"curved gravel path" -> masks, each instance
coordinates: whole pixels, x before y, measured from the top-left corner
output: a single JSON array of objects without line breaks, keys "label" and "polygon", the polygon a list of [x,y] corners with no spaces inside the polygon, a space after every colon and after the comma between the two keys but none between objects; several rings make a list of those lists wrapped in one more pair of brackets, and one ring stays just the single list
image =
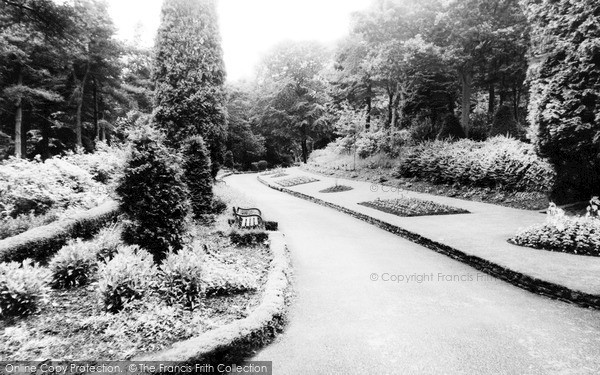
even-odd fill
[{"label": "curved gravel path", "polygon": [[252,197],[263,211],[267,219],[279,221],[280,230],[285,233],[294,266],[296,298],[290,310],[290,322],[285,331],[275,342],[258,353],[252,360],[273,361],[273,374],[436,374],[440,373],[457,374],[600,374],[600,311],[589,310],[535,295],[485,275],[463,264],[341,213],[273,190],[259,183],[254,175],[235,175],[225,178],[227,184]]}]

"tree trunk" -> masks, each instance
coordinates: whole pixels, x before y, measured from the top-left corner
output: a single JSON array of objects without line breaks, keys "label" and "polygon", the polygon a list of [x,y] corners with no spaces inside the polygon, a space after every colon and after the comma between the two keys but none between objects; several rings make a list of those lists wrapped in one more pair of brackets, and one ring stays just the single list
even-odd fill
[{"label": "tree trunk", "polygon": [[388,87],[387,91],[388,97],[387,115],[386,120],[385,127],[388,128],[392,125],[393,110],[394,94],[391,88]]},{"label": "tree trunk", "polygon": [[95,140],[100,140],[100,131],[98,123],[98,108],[97,87],[97,82],[95,77],[92,77],[93,83],[93,94],[94,108],[93,117],[95,133]]},{"label": "tree trunk", "polygon": [[520,91],[516,83],[513,87],[513,102],[514,118],[515,118],[518,123],[519,121],[519,107],[520,95]]},{"label": "tree trunk", "polygon": [[86,63],[86,70],[84,76],[78,89],[77,98],[76,96],[77,101],[76,124],[76,142],[77,146],[81,147],[83,146],[82,141],[82,120],[81,122],[84,93],[84,89],[89,75],[90,69],[90,64],[89,59]]},{"label": "tree trunk", "polygon": [[307,137],[307,133],[306,126],[304,123],[301,128],[302,136],[301,144],[302,150],[302,155],[303,163],[307,163],[308,156]]},{"label": "tree trunk", "polygon": [[488,115],[490,119],[494,115],[495,109],[495,87],[493,83],[489,83],[489,94],[488,111]]},{"label": "tree trunk", "polygon": [[399,119],[399,109],[398,109],[400,102],[401,98],[400,85],[398,82],[396,85],[394,96],[392,114],[391,125],[393,128],[397,128]]},{"label": "tree trunk", "polygon": [[50,158],[49,140],[50,136],[50,123],[48,120],[44,120],[42,124],[42,136],[41,155],[43,160]]},{"label": "tree trunk", "polygon": [[[15,121],[15,132],[14,136],[15,148],[15,158],[22,158],[22,119],[23,115],[22,102],[22,97],[20,92],[16,100]],[[23,78],[22,69],[20,65],[17,69],[17,85],[22,86],[23,82]]]},{"label": "tree trunk", "polygon": [[372,100],[372,90],[371,83],[369,83],[367,87],[367,95],[365,100],[366,102],[366,112],[365,129],[369,131],[371,120]]},{"label": "tree trunk", "polygon": [[473,74],[470,68],[467,68],[460,72],[460,75],[462,87],[462,107],[461,124],[463,128],[465,135],[469,134],[470,113],[470,109],[472,89],[471,85],[472,85]]}]

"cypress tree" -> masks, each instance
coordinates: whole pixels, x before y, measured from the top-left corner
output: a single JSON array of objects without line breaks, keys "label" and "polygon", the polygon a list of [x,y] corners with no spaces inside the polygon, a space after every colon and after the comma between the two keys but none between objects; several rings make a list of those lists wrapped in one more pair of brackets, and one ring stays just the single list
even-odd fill
[{"label": "cypress tree", "polygon": [[180,147],[186,138],[200,134],[207,143],[212,161],[212,173],[214,178],[222,160],[223,140],[225,136],[226,123],[225,92],[224,88],[225,74],[220,38],[217,20],[215,0],[164,0],[160,27],[158,33],[156,43],[155,68],[153,76],[156,87],[155,92],[155,121],[166,133],[168,142],[171,147]]},{"label": "cypress tree", "polygon": [[587,200],[594,195],[600,195],[600,13],[597,0],[522,0],[532,27],[532,41],[531,58],[528,78],[531,84],[529,109],[530,135],[540,155],[549,159],[556,169],[557,179],[551,198],[558,203],[565,203],[569,201]]},{"label": "cypress tree", "polygon": [[190,193],[190,200],[193,214],[196,219],[201,219],[212,211],[212,202],[213,198],[211,168],[211,163],[203,138],[199,136],[195,136],[185,141],[183,148],[183,155],[184,159],[183,166],[185,180]]}]

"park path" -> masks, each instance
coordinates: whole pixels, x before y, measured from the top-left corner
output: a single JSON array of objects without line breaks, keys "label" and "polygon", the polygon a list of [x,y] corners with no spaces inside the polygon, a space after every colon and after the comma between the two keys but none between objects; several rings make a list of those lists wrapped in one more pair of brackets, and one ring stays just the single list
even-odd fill
[{"label": "park path", "polygon": [[600,312],[541,297],[477,272],[472,268],[347,215],[271,189],[258,182],[255,175],[234,175],[224,179],[228,185],[252,198],[262,210],[266,219],[278,221],[288,243],[294,268],[296,298],[290,309],[289,323],[285,331],[276,341],[259,352],[252,360],[273,361],[273,374],[489,374],[600,374]]}]

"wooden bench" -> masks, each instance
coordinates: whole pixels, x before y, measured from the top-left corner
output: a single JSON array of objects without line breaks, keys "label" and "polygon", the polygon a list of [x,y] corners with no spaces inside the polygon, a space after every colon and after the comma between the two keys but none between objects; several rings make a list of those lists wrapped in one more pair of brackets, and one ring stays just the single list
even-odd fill
[{"label": "wooden bench", "polygon": [[263,227],[264,224],[261,211],[257,208],[247,208],[233,207],[234,223],[240,228],[246,228],[244,229],[252,228],[256,228]]}]

